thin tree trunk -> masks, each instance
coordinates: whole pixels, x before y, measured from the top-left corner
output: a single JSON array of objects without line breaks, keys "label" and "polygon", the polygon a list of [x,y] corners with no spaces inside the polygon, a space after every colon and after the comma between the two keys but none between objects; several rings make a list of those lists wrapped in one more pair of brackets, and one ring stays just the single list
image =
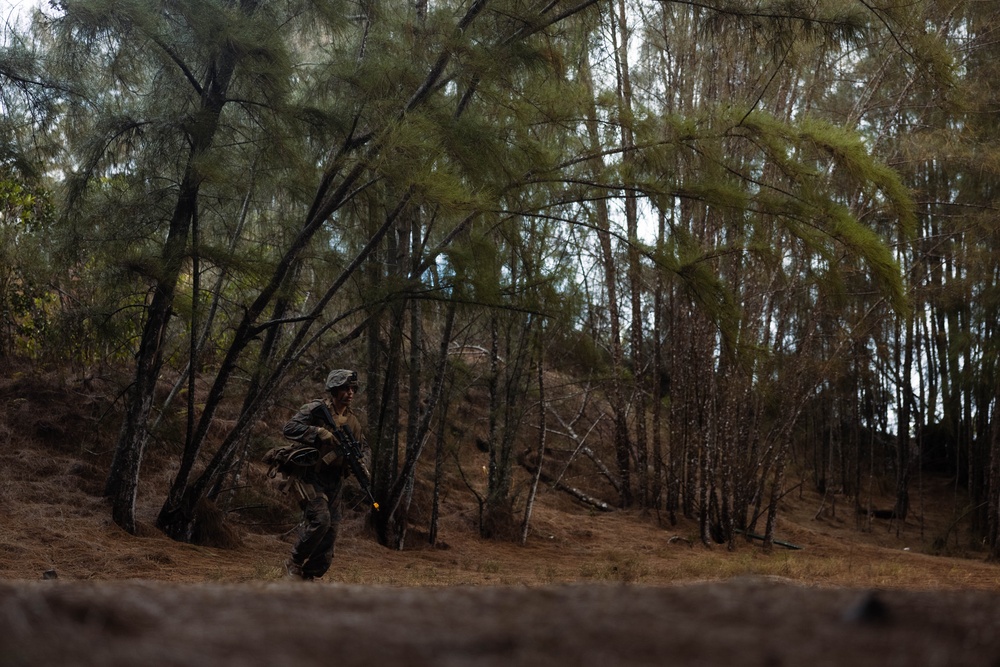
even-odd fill
[{"label": "thin tree trunk", "polygon": [[[987,544],[991,560],[1000,562],[1000,401],[994,401],[992,415],[992,435],[990,445],[988,515],[986,534],[987,538]],[[1000,382],[996,382],[997,395],[1000,396]]]},{"label": "thin tree trunk", "polygon": [[539,431],[538,454],[538,465],[536,473],[532,478],[526,503],[524,517],[522,524],[520,541],[522,545],[526,544],[528,536],[530,521],[542,469],[546,443],[547,427],[546,423],[547,407],[545,392],[544,371],[544,327],[539,325],[538,346],[538,376],[539,402]]},{"label": "thin tree trunk", "polygon": [[[610,327],[609,342],[612,363],[611,392],[614,421],[614,445],[621,483],[620,506],[625,507],[632,505],[631,480],[631,457],[627,424],[627,408],[624,393],[624,365],[621,341],[621,318],[618,293],[618,274],[611,240],[610,217],[606,201],[600,197],[595,204],[597,231],[601,253],[600,261],[604,272],[608,317]],[[586,123],[591,150],[596,154],[600,154],[603,148],[599,130],[599,122],[595,108],[590,106]],[[589,89],[594,90],[587,55],[581,59],[581,77]]]},{"label": "thin tree trunk", "polygon": [[910,411],[913,400],[912,382],[914,339],[914,319],[915,315],[911,313],[906,316],[904,324],[900,326],[897,341],[902,337],[903,357],[901,372],[897,373],[898,384],[901,388],[898,401],[899,405],[897,433],[897,477],[896,500],[894,514],[899,521],[899,526],[903,525],[909,512],[910,502],[909,497],[910,475],[910,438],[911,418]]},{"label": "thin tree trunk", "polygon": [[[624,205],[628,243],[628,275],[631,311],[630,341],[632,364],[634,370],[635,422],[634,450],[638,501],[641,507],[648,507],[650,502],[648,451],[646,423],[647,416],[646,387],[647,370],[644,355],[644,328],[642,267],[638,231],[638,197],[631,183],[625,182]],[[620,43],[616,51],[619,85],[618,90],[622,159],[626,166],[625,173],[630,172],[628,165],[634,162],[635,141],[632,129],[633,115],[633,95],[629,57],[630,31],[625,0],[618,0],[617,24],[619,29]]]},{"label": "thin tree trunk", "polygon": [[[662,438],[662,428],[665,370],[662,358],[665,332],[663,324],[664,292],[664,281],[661,271],[656,271],[653,310],[653,337],[652,432],[653,477],[651,487],[651,506],[658,511],[663,504],[663,484],[666,471]],[[665,242],[665,214],[660,210],[658,217],[657,247],[663,247]]]},{"label": "thin tree trunk", "polygon": [[[135,513],[136,494],[141,466],[149,436],[147,429],[157,382],[164,355],[164,341],[187,245],[190,228],[198,207],[198,200],[202,179],[197,164],[213,144],[230,84],[237,65],[237,55],[229,43],[209,63],[207,78],[201,87],[200,124],[190,137],[191,147],[161,255],[162,269],[147,311],[136,359],[135,377],[125,397],[125,415],[117,442],[104,492],[111,501],[113,521],[131,534],[136,532]],[[256,10],[257,0],[241,2],[241,9],[247,16]]]},{"label": "thin tree trunk", "polygon": [[[408,444],[406,456],[401,466],[395,483],[388,493],[386,504],[389,512],[395,512],[401,514],[396,520],[405,524],[406,516],[406,506],[399,510],[400,498],[406,495],[408,489],[412,489],[417,465],[430,432],[430,425],[440,400],[444,394],[448,371],[448,350],[452,341],[458,301],[452,300],[448,305],[445,324],[438,350],[438,357],[435,364],[435,374],[431,391],[420,411],[420,419],[415,423],[412,436],[413,442]],[[444,438],[442,430],[438,438]]]}]

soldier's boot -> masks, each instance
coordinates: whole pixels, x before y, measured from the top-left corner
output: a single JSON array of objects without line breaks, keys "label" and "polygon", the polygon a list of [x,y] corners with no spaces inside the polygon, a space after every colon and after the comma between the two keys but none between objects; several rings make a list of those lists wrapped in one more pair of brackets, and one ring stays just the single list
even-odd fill
[{"label": "soldier's boot", "polygon": [[287,579],[302,580],[305,578],[303,574],[302,567],[300,564],[296,563],[291,559],[285,560],[285,570]]}]

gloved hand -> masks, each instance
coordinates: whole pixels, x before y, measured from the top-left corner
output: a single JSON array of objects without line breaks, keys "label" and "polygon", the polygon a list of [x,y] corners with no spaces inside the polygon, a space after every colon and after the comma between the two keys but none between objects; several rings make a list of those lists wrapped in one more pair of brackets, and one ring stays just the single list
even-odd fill
[{"label": "gloved hand", "polygon": [[318,428],[317,435],[317,440],[322,449],[330,448],[329,451],[324,454],[321,460],[323,465],[328,466],[336,464],[340,458],[335,447],[336,442],[335,437],[329,430],[322,428]]}]

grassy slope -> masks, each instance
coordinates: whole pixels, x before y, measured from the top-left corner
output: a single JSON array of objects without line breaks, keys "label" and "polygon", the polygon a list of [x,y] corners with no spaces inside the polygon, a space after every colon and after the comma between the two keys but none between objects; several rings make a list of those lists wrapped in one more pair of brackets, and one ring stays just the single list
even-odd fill
[{"label": "grassy slope", "polygon": [[[429,547],[416,526],[406,551],[394,551],[378,546],[364,526],[362,513],[348,513],[334,568],[327,580],[360,584],[405,585],[492,584],[525,585],[580,581],[659,584],[725,579],[750,574],[772,576],[821,586],[1000,590],[1000,566],[986,562],[982,553],[968,552],[950,526],[959,511],[947,480],[924,480],[914,515],[902,526],[884,521],[860,522],[844,501],[835,506],[802,484],[786,494],[777,537],[802,549],[779,548],[763,554],[758,543],[739,542],[731,552],[723,546],[704,547],[698,542],[696,524],[685,519],[673,527],[656,516],[633,512],[593,513],[557,491],[541,489],[526,546],[482,540],[476,535],[476,501],[466,485],[454,483],[443,503],[438,547]],[[114,434],[110,398],[103,383],[46,377],[21,371],[0,379],[0,534],[0,579],[31,581],[54,569],[61,579],[251,582],[279,579],[295,514],[268,487],[261,468],[252,469],[245,503],[258,508],[241,516],[270,522],[270,528],[252,530],[242,525],[239,546],[224,549],[182,544],[164,538],[151,525],[171,476],[174,450],[154,443],[145,463],[138,514],[144,528],[140,536],[127,535],[111,523],[100,492]],[[933,544],[940,553],[942,537],[947,550],[964,557],[928,555]],[[415,509],[419,517],[427,515],[418,493]]]}]

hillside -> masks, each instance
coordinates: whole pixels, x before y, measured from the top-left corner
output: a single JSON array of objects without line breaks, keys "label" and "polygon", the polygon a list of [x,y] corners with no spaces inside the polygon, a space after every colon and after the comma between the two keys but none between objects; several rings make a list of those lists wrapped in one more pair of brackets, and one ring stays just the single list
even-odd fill
[{"label": "hillside", "polygon": [[[479,539],[476,530],[476,503],[471,493],[457,484],[445,495],[437,548],[428,546],[417,525],[402,553],[379,546],[367,530],[361,511],[348,512],[332,579],[344,583],[406,585],[443,584],[533,584],[590,581],[662,584],[754,574],[775,575],[804,583],[866,587],[993,589],[1000,587],[1000,566],[986,562],[983,552],[970,552],[951,525],[959,512],[949,479],[921,480],[922,492],[905,524],[855,516],[846,502],[823,498],[806,483],[793,481],[783,503],[777,538],[801,549],[779,547],[765,555],[758,542],[739,542],[732,553],[721,544],[706,548],[697,539],[697,525],[685,519],[673,527],[662,517],[636,512],[595,512],[562,493],[543,487],[535,507],[527,546]],[[114,433],[109,399],[96,383],[20,372],[0,380],[0,464],[5,472],[0,493],[5,508],[0,539],[0,578],[32,580],[53,569],[61,579],[136,579],[239,582],[278,580],[296,518],[295,509],[270,489],[262,466],[253,466],[246,481],[248,510],[231,521],[239,538],[230,549],[179,544],[162,536],[152,525],[172,475],[170,452],[153,446],[146,459],[138,509],[142,534],[130,536],[111,523],[101,493],[110,447]],[[944,551],[965,557],[928,555]]]},{"label": "hillside", "polygon": [[[505,656],[523,664],[607,664],[603,650],[587,650],[589,639],[633,664],[660,664],[664,654],[693,665],[735,651],[751,637],[761,651],[743,652],[734,664],[843,664],[843,659],[895,664],[945,664],[929,660],[937,649],[968,658],[950,664],[994,664],[1000,653],[1000,568],[975,551],[962,557],[929,554],[932,549],[962,551],[949,527],[956,512],[949,480],[923,480],[922,510],[901,526],[874,519],[869,526],[801,484],[787,493],[777,536],[789,545],[764,554],[757,542],[739,542],[735,550],[700,545],[693,522],[673,526],[637,512],[593,512],[554,490],[541,491],[526,547],[477,537],[473,499],[459,488],[452,488],[444,505],[439,546],[431,549],[416,531],[406,551],[391,551],[376,544],[359,512],[348,513],[332,572],[318,584],[287,583],[281,571],[294,521],[279,497],[260,492],[274,504],[255,512],[287,522],[272,530],[237,523],[238,539],[230,549],[174,543],[151,527],[171,471],[168,457],[151,452],[140,498],[141,535],[131,537],[112,524],[100,493],[108,452],[95,448],[110,437],[109,400],[95,384],[16,372],[0,381],[0,465],[4,471],[0,492],[4,509],[0,525],[0,622],[13,629],[2,664],[136,664],[137,655],[150,664],[323,664],[327,657],[294,641],[316,623],[361,637],[368,649],[342,656],[341,664],[371,664],[406,655],[405,664],[499,664]],[[636,617],[670,619],[672,633],[635,627]],[[266,488],[263,469],[252,469],[249,484]],[[226,626],[225,636],[206,632],[199,624],[210,622]],[[724,640],[704,633],[707,626],[726,633]],[[844,641],[861,624],[867,636]],[[879,592],[873,617],[866,596]],[[545,620],[556,606],[567,618]],[[377,628],[394,627],[390,642]],[[274,662],[277,646],[287,659]],[[55,630],[58,642],[41,639]],[[284,624],[269,625],[277,612]],[[803,643],[802,631],[816,636]]]}]

